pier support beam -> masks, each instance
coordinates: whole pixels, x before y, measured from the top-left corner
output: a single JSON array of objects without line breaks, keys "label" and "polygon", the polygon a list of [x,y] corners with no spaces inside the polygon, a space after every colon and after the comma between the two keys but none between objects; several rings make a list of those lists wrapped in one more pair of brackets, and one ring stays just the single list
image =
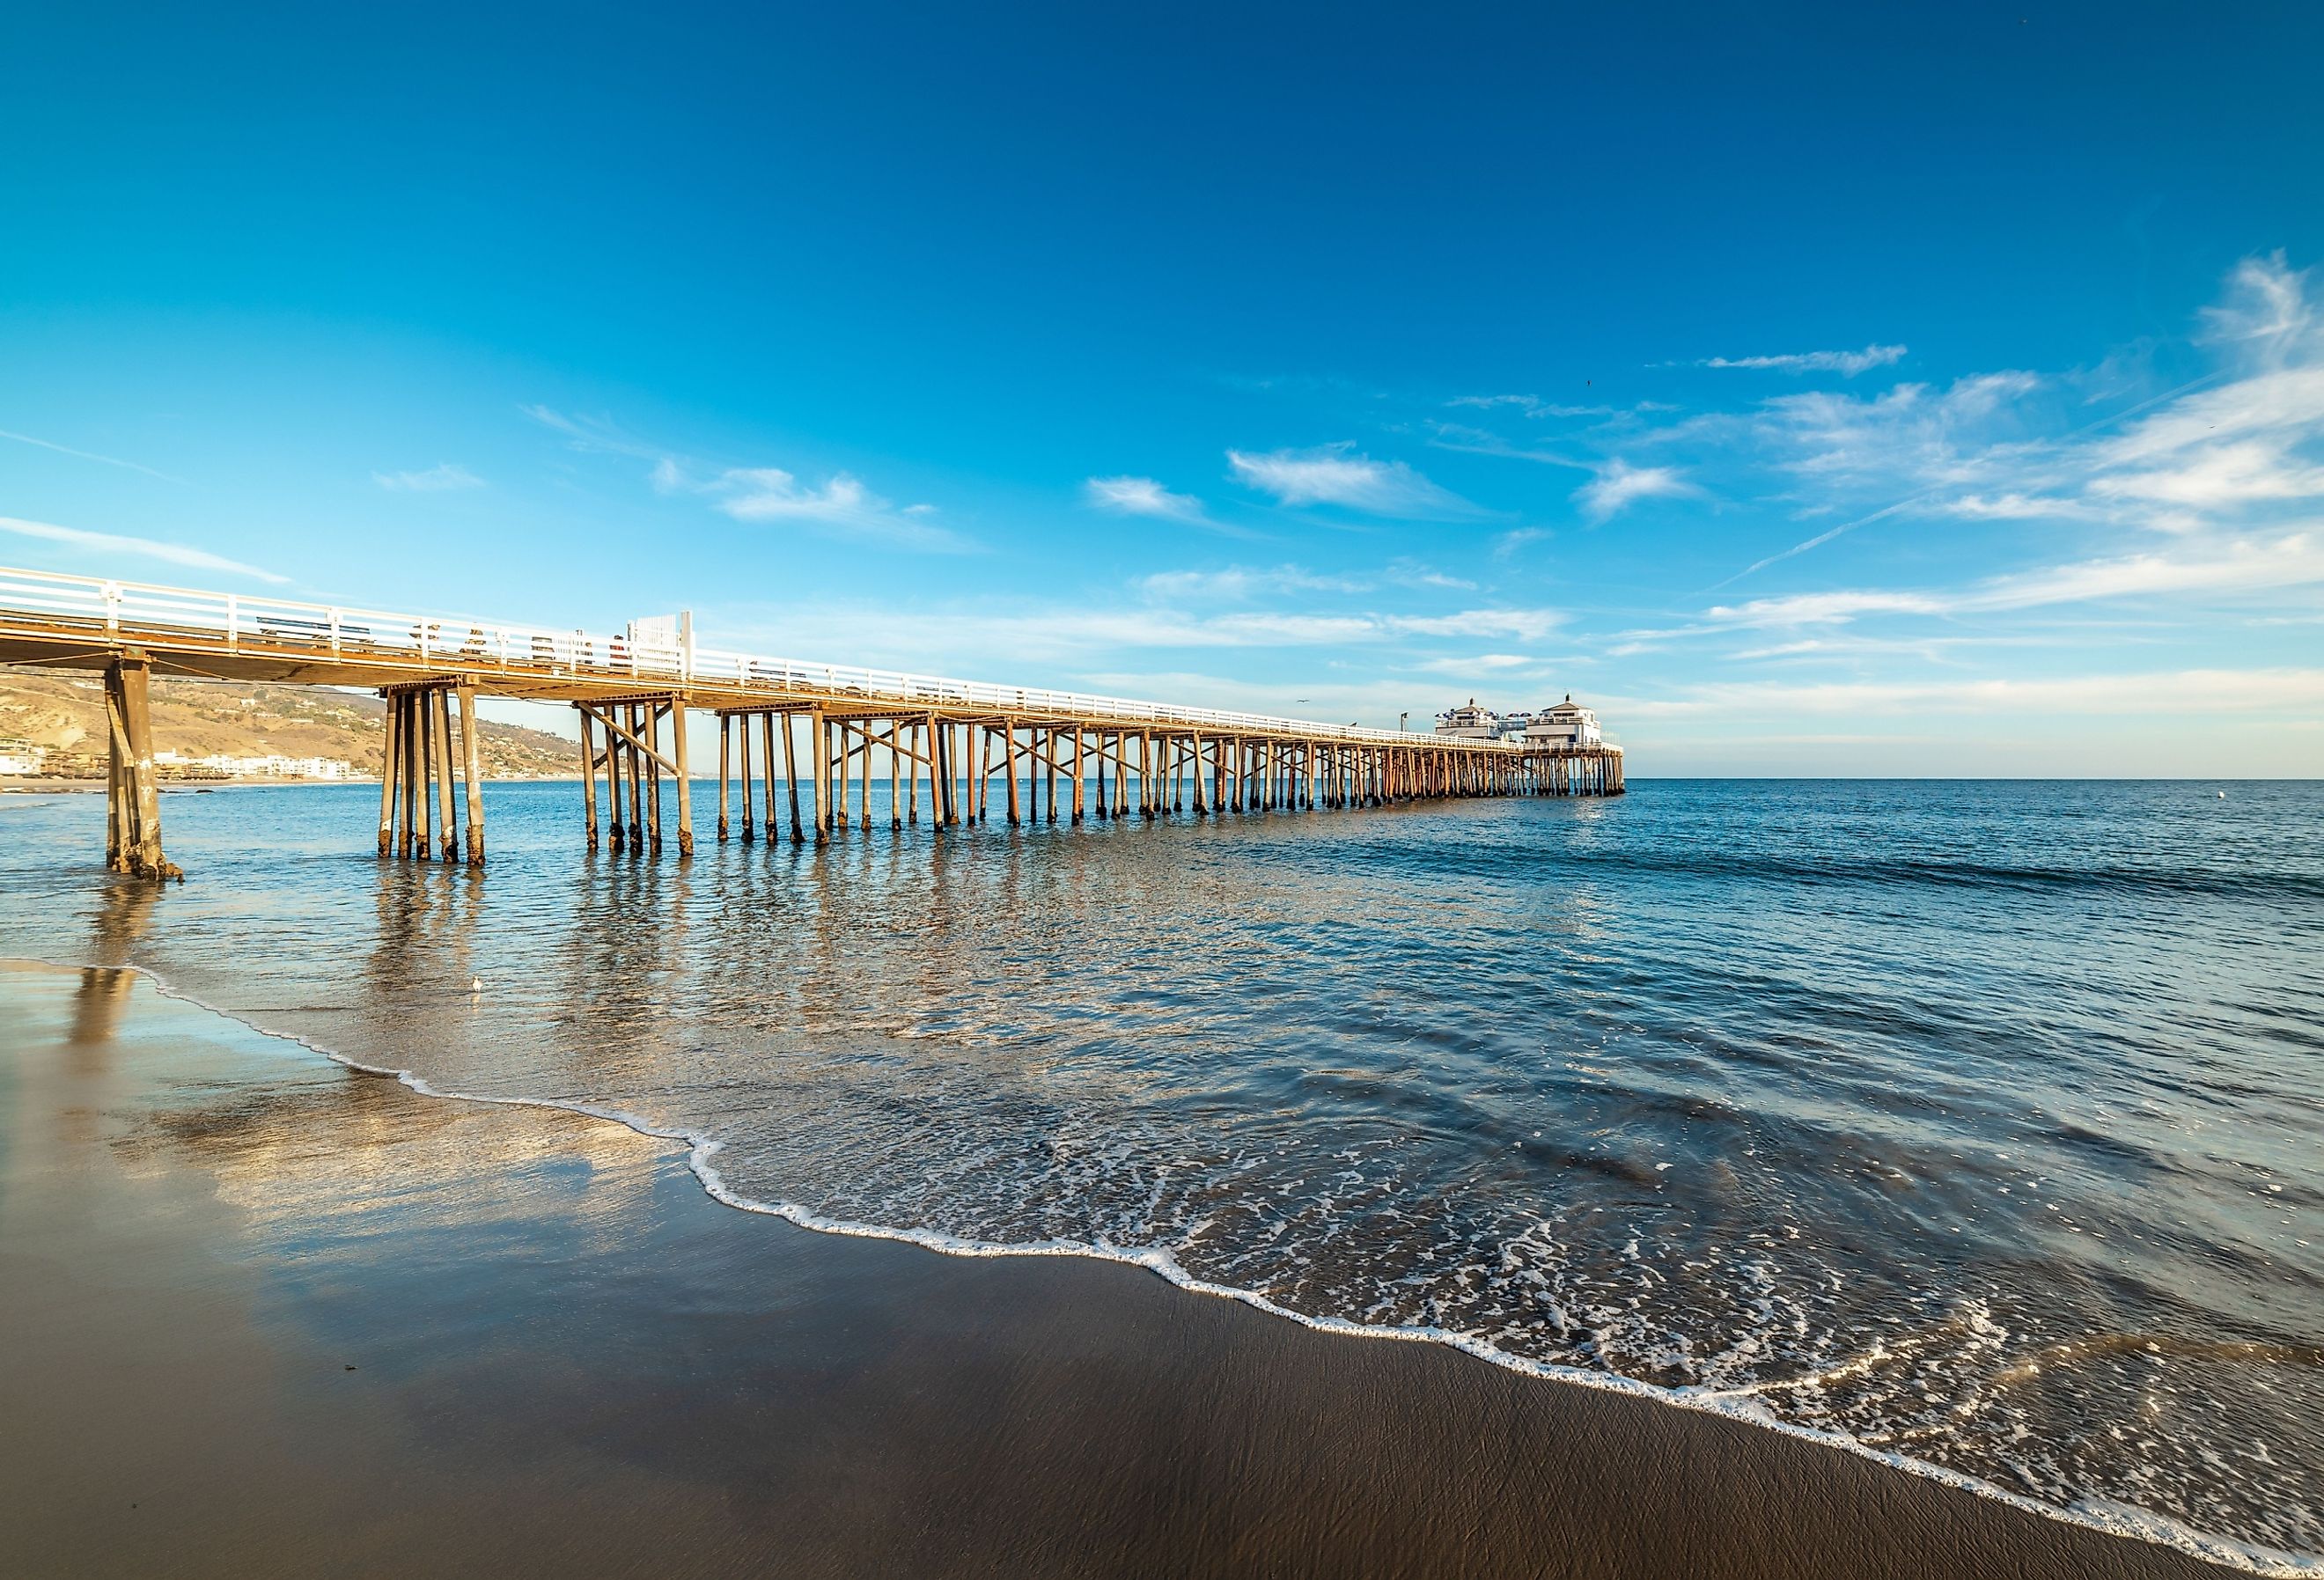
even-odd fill
[{"label": "pier support beam", "polygon": [[450,692],[448,688],[437,688],[429,697],[435,749],[436,804],[439,860],[449,865],[460,855],[453,800],[454,757],[455,745],[452,734]]},{"label": "pier support beam", "polygon": [[485,864],[484,816],[482,796],[481,723],[473,686],[457,687],[464,782],[467,818],[466,857],[470,867],[481,869]]},{"label": "pier support beam", "polygon": [[130,648],[106,667],[106,685],[111,753],[108,780],[108,868],[148,879],[183,881],[183,871],[165,857],[162,851],[157,777],[150,723],[150,663],[143,651]]},{"label": "pier support beam", "polygon": [[[684,701],[671,694],[639,698],[575,702],[581,717],[586,771],[585,809],[594,827],[595,756],[590,748],[594,725],[603,725],[606,735],[605,765],[611,812],[611,849],[633,855],[658,854],[661,848],[660,780],[666,772],[674,781],[678,855],[682,859],[694,854]],[[667,716],[674,732],[668,756],[661,750],[660,727]],[[623,812],[623,778],[629,798],[625,828]]]},{"label": "pier support beam", "polygon": [[[483,867],[484,854],[481,726],[473,684],[448,678],[383,688],[385,705],[378,855]],[[594,836],[594,795],[588,811]]]},{"label": "pier support beam", "polygon": [[691,820],[690,776],[687,770],[688,753],[686,723],[686,708],[683,700],[673,698],[668,706],[672,725],[673,771],[677,789],[678,855],[682,860],[694,855],[694,837]]}]

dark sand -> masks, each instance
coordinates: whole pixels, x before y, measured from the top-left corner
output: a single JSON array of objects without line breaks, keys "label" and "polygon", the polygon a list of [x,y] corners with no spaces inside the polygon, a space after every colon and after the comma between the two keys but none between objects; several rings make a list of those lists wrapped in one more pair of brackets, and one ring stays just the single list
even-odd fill
[{"label": "dark sand", "polygon": [[1069,1259],[962,1260],[885,1242],[820,1236],[707,1199],[672,1146],[577,1115],[428,1099],[174,1001],[124,973],[0,966],[0,1575],[2137,1575],[2219,1574],[2166,1550],[2043,1519],[1819,1446],[1672,1407],[1519,1377],[1440,1347],[1327,1336],[1119,1265]]}]

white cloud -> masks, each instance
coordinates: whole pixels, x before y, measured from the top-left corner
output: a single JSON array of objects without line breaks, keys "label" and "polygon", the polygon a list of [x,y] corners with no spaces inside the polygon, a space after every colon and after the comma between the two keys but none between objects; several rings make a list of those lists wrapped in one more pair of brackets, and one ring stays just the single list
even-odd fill
[{"label": "white cloud", "polygon": [[2269,365],[2300,350],[2315,351],[2314,342],[2324,327],[2308,293],[2308,271],[2291,271],[2282,249],[2266,257],[2247,258],[2230,274],[2227,300],[2202,311],[2207,340],[2231,346]]},{"label": "white cloud", "polygon": [[0,430],[0,439],[42,448],[69,457],[141,473],[163,481],[183,485],[184,480],[136,462],[72,448],[50,440],[14,431]]},{"label": "white cloud", "polygon": [[1418,667],[1430,672],[1464,677],[1473,675],[1498,676],[1509,671],[1532,666],[1540,661],[1528,654],[1483,653],[1430,659]]},{"label": "white cloud", "polygon": [[1709,618],[1744,625],[1785,627],[1848,622],[1867,614],[1951,614],[1959,605],[1946,596],[1895,591],[1843,590],[1791,595],[1754,600],[1738,606],[1717,605],[1707,612]]},{"label": "white cloud", "polygon": [[1748,566],[1736,580],[1872,522],[1904,514],[1979,520],[2043,520],[2198,537],[2212,530],[2243,531],[2324,494],[2324,322],[2306,273],[2292,271],[2280,254],[2246,260],[2231,275],[2222,304],[2204,310],[2205,339],[2228,359],[2213,372],[2057,438],[2042,435],[2043,408],[2034,397],[2063,393],[2080,374],[2053,383],[2019,371],[1967,377],[1942,390],[1908,383],[1868,401],[1824,391],[1768,400],[1749,431],[1767,457],[1799,478],[1818,508],[1874,509]]},{"label": "white cloud", "polygon": [[612,454],[646,459],[666,458],[666,450],[628,434],[607,416],[570,416],[541,404],[520,405],[519,409],[524,415],[566,436],[568,448],[586,453]]},{"label": "white cloud", "polygon": [[523,413],[566,436],[572,449],[651,460],[646,481],[659,494],[694,494],[707,497],[715,509],[742,522],[793,527],[827,536],[921,551],[946,553],[976,552],[981,544],[927,519],[938,513],[936,505],[919,503],[899,506],[875,493],[850,472],[835,472],[819,485],[807,484],[788,469],[764,467],[727,467],[700,477],[680,456],[630,436],[608,417],[572,417],[541,405],[521,406]]},{"label": "white cloud", "polygon": [[2104,522],[2115,519],[2115,514],[2082,500],[2006,491],[1994,494],[1969,494],[1942,501],[1939,506],[1945,513],[1973,520],[2071,520]]},{"label": "white cloud", "polygon": [[2024,437],[2003,422],[2015,404],[2041,386],[2041,380],[2031,373],[2015,370],[1965,377],[1941,391],[1922,383],[1905,383],[1868,400],[1831,392],[1805,392],[1766,402],[1756,429],[1781,465],[1828,485],[1866,482],[1880,486],[1976,485],[2016,476],[2014,453],[2003,447]]},{"label": "white cloud", "polygon": [[1266,568],[1230,567],[1215,570],[1183,570],[1157,573],[1139,579],[1132,585],[1146,596],[1154,600],[1187,599],[1237,601],[1268,594],[1305,593],[1355,595],[1375,591],[1386,586],[1437,590],[1475,591],[1475,583],[1443,574],[1416,561],[1399,559],[1376,570],[1334,575],[1319,574],[1292,564]]},{"label": "white cloud", "polygon": [[[835,473],[819,485],[804,485],[793,473],[776,467],[730,468],[696,488],[715,497],[715,508],[740,522],[801,527],[832,535],[934,552],[966,552],[976,546],[950,531],[921,520],[932,508],[917,504],[899,509],[847,472]],[[655,479],[659,485],[664,474],[658,466]]]},{"label": "white cloud", "polygon": [[1892,365],[1904,357],[1908,348],[1902,345],[1870,345],[1858,351],[1829,351],[1733,357],[1712,357],[1699,360],[1694,365],[1710,368],[1782,371],[1786,372],[1836,372],[1850,378],[1869,370]]},{"label": "white cloud", "polygon": [[1246,600],[1263,594],[1292,592],[1362,593],[1376,584],[1364,578],[1319,576],[1292,564],[1263,569],[1232,567],[1213,571],[1184,570],[1151,574],[1134,584],[1142,594],[1156,600]]},{"label": "white cloud", "polygon": [[143,557],[191,568],[248,577],[272,584],[287,584],[289,577],[198,549],[153,540],[88,531],[18,518],[0,517],[0,530],[18,536],[58,543],[94,553]]},{"label": "white cloud", "polygon": [[2306,499],[2324,495],[2324,468],[2304,464],[2291,455],[2283,444],[2251,439],[2246,442],[2204,445],[2181,464],[2163,467],[2101,475],[2091,481],[2090,492],[2101,496],[2151,501],[2217,511],[2258,501]]},{"label": "white cloud", "polygon": [[1564,623],[1567,616],[1563,611],[1545,609],[1498,608],[1461,611],[1445,615],[1387,617],[1381,621],[1382,629],[1390,633],[1444,637],[1508,637],[1526,641],[1542,640]]},{"label": "white cloud", "polygon": [[[1489,411],[1499,408],[1512,408],[1531,418],[1554,417],[1559,418],[1607,417],[1617,415],[1618,408],[1604,404],[1566,404],[1546,402],[1532,394],[1498,394],[1453,397],[1443,403],[1449,407],[1462,407]],[[1669,409],[1647,402],[1637,409],[1643,411]]]},{"label": "white cloud", "polygon": [[2266,541],[2238,541],[2206,553],[2137,554],[2074,563],[1987,579],[1966,588],[1948,591],[1847,590],[1791,595],[1710,609],[1710,618],[1738,625],[1786,627],[1845,623],[1871,614],[1933,616],[2019,609],[2107,599],[2199,593],[2241,593],[2324,583],[2324,547],[2312,531],[2301,531]]},{"label": "white cloud", "polygon": [[1599,468],[1597,477],[1576,492],[1574,496],[1593,517],[1603,520],[1641,498],[1696,496],[1702,491],[1685,481],[1675,467],[1634,467],[1616,458]]},{"label": "white cloud", "polygon": [[1084,483],[1084,498],[1093,506],[1124,513],[1187,521],[1200,518],[1203,513],[1202,502],[1194,496],[1172,493],[1154,478],[1123,476],[1110,477],[1091,477]]},{"label": "white cloud", "polygon": [[2193,448],[2261,436],[2315,436],[2324,425],[2324,364],[2276,369],[2180,399],[2116,438],[2100,442],[2094,449],[2097,466],[2115,467],[2153,461]]},{"label": "white cloud", "polygon": [[1479,507],[1436,485],[1401,461],[1384,462],[1355,451],[1351,443],[1342,442],[1303,450],[1287,449],[1259,454],[1230,449],[1228,457],[1235,479],[1288,505],[1334,504],[1376,515],[1406,519],[1439,519],[1481,514]]},{"label": "white cloud", "polygon": [[2142,715],[2164,706],[2189,718],[2211,711],[2311,710],[2324,705],[2324,669],[2273,668],[2248,670],[2197,669],[2174,671],[2024,679],[1968,678],[1924,682],[1837,682],[1822,684],[1722,682],[1690,688],[1672,698],[1608,700],[1609,717],[1643,720],[1704,714],[1737,718],[1835,715],[1910,717],[1934,712],[2013,718],[2067,715]]},{"label": "white cloud", "polygon": [[953,675],[1022,677],[1028,664],[1068,664],[1093,660],[1114,661],[1127,651],[1222,651],[1363,647],[1370,665],[1389,662],[1398,644],[1463,640],[1537,642],[1562,625],[1563,611],[1525,608],[1470,609],[1427,616],[1367,610],[1321,612],[1286,608],[1234,608],[1200,613],[1158,602],[1105,605],[1067,605],[970,608],[831,605],[782,612],[762,636],[742,629],[721,646],[752,646],[811,661],[839,653],[852,662],[872,662]]},{"label": "white cloud", "polygon": [[383,488],[399,492],[442,492],[462,490],[484,486],[484,480],[457,464],[442,463],[424,470],[372,474],[374,482]]}]

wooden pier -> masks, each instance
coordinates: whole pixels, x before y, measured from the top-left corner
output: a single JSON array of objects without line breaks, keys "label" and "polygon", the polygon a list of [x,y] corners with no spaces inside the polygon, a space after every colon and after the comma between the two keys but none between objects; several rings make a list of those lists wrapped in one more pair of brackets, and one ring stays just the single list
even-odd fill
[{"label": "wooden pier", "polygon": [[484,864],[485,845],[475,702],[485,696],[567,703],[578,712],[582,827],[586,847],[643,855],[663,852],[666,819],[678,857],[694,851],[688,710],[710,711],[719,721],[716,837],[821,844],[871,824],[874,777],[888,781],[887,822],[896,829],[927,823],[937,829],[987,823],[997,812],[1010,825],[1334,808],[1484,795],[1619,796],[1625,790],[1620,746],[1539,751],[1505,741],[1459,739],[699,650],[687,633],[674,642],[397,614],[0,568],[0,663],[103,671],[113,740],[108,862],[116,870],[160,879],[182,876],[163,855],[146,694],[152,674],[374,688],[388,701],[377,850],[380,857]]}]

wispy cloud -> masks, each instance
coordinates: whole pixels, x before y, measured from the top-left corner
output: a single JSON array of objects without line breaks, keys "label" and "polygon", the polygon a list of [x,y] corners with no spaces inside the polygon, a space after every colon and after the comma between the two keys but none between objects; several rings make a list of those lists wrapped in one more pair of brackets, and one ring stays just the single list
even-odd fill
[{"label": "wispy cloud", "polygon": [[1359,646],[1372,650],[1375,661],[1388,662],[1399,652],[1415,663],[1433,654],[1434,642],[1468,641],[1527,643],[1541,641],[1563,624],[1565,611],[1536,608],[1469,608],[1426,615],[1377,609],[1316,610],[1295,605],[1193,609],[1139,587],[1140,600],[1128,603],[912,608],[885,605],[824,605],[783,613],[775,627],[782,650],[807,658],[827,653],[953,674],[1020,675],[1027,663],[1117,662],[1125,651],[1329,649]]},{"label": "wispy cloud", "polygon": [[1214,600],[1242,601],[1262,596],[1303,592],[1356,594],[1370,590],[1373,583],[1358,577],[1320,576],[1291,564],[1269,568],[1232,567],[1213,570],[1179,570],[1148,575],[1133,584],[1145,596],[1162,601]]},{"label": "wispy cloud", "polygon": [[1333,504],[1373,515],[1399,519],[1433,520],[1474,517],[1484,513],[1480,507],[1436,485],[1402,461],[1381,461],[1355,450],[1353,444],[1345,441],[1321,447],[1260,453],[1230,450],[1227,456],[1235,478],[1246,485],[1272,495],[1286,505]]},{"label": "wispy cloud", "polygon": [[1870,614],[1941,616],[2130,597],[2148,597],[2203,593],[2233,594],[2324,583],[2324,543],[2316,531],[2300,531],[2272,540],[2236,541],[2207,552],[2145,553],[2099,559],[1988,578],[1964,588],[1947,590],[1871,589],[1803,593],[1711,608],[1710,618],[1739,625],[1788,627],[1845,623]]},{"label": "wispy cloud", "polygon": [[1087,478],[1082,489],[1085,504],[1110,513],[1172,522],[1231,537],[1255,539],[1260,535],[1239,525],[1220,522],[1207,513],[1202,499],[1171,491],[1155,478],[1134,476]]},{"label": "wispy cloud", "polygon": [[2190,718],[2209,711],[2313,710],[2324,705],[2324,670],[2297,667],[2248,669],[2203,669],[2017,679],[1955,678],[1923,682],[1718,682],[1692,687],[1672,697],[1626,698],[1607,704],[1620,717],[1641,720],[1707,714],[1740,719],[1806,715],[1910,717],[1933,712],[2021,719],[2082,715],[2144,715],[2163,705]]},{"label": "wispy cloud", "polygon": [[1924,383],[1905,383],[1868,400],[1835,392],[1805,392],[1765,402],[1755,425],[1756,435],[1781,467],[1830,488],[1864,483],[1878,486],[1983,484],[2005,473],[2016,457],[2004,447],[2026,436],[2003,420],[2015,403],[2042,385],[2034,374],[2014,370],[1963,377],[1942,390]]},{"label": "wispy cloud", "polygon": [[1206,570],[1185,569],[1148,575],[1131,585],[1147,596],[1157,600],[1246,601],[1263,596],[1305,593],[1353,596],[1374,592],[1385,587],[1451,591],[1475,591],[1475,584],[1408,559],[1400,559],[1377,570],[1324,576],[1291,564],[1269,568],[1231,567]]},{"label": "wispy cloud", "polygon": [[92,553],[141,557],[196,568],[248,577],[272,584],[287,584],[289,577],[198,549],[150,539],[95,531],[17,518],[0,517],[0,531],[63,545]]},{"label": "wispy cloud", "polygon": [[[1513,409],[1529,418],[1561,418],[1610,417],[1618,414],[1619,409],[1608,404],[1573,404],[1547,402],[1534,394],[1459,395],[1445,401],[1445,406],[1483,410]],[[1669,408],[1651,404],[1639,410],[1665,410]]]},{"label": "wispy cloud", "polygon": [[1193,522],[1203,517],[1203,502],[1194,496],[1171,492],[1155,478],[1122,475],[1110,477],[1090,477],[1084,485],[1084,500],[1094,507],[1121,513]]},{"label": "wispy cloud", "polygon": [[1792,373],[1835,372],[1849,377],[1901,361],[1909,349],[1904,345],[1871,345],[1857,351],[1831,350],[1735,357],[1717,356],[1701,359],[1692,365],[1704,368],[1777,371]]},{"label": "wispy cloud", "polygon": [[2043,431],[2075,375],[2052,381],[2020,370],[1967,376],[1944,388],[1910,383],[1866,400],[1831,391],[1782,396],[1763,403],[1748,434],[1822,508],[1852,510],[1849,519],[1748,565],[1730,582],[1818,548],[1863,526],[1901,516],[2059,522],[2188,537],[2246,530],[2324,496],[2324,332],[2309,273],[2291,270],[2280,254],[2245,261],[2230,276],[2222,304],[2204,310],[2202,339],[2227,358],[2216,370],[2056,436]]},{"label": "wispy cloud", "polygon": [[982,544],[936,522],[936,506],[928,504],[896,504],[846,471],[833,472],[820,483],[808,484],[788,469],[769,467],[723,467],[705,470],[672,450],[632,436],[608,417],[575,417],[537,404],[521,408],[525,414],[567,437],[575,450],[651,460],[646,480],[657,494],[701,495],[716,510],[739,522],[801,529],[825,536],[925,552],[964,553],[981,551]]},{"label": "wispy cloud", "polygon": [[565,436],[568,448],[584,453],[610,454],[650,460],[666,459],[670,452],[627,432],[607,415],[570,415],[541,404],[528,404],[518,407],[524,415]]},{"label": "wispy cloud", "polygon": [[72,457],[137,472],[170,483],[186,485],[186,480],[160,471],[141,463],[80,449],[46,439],[18,432],[0,430],[0,439],[45,449]]},{"label": "wispy cloud", "polygon": [[2319,319],[2308,287],[2308,271],[2292,271],[2282,248],[2270,254],[2244,259],[2230,275],[2226,300],[2201,310],[2206,340],[2235,346],[2257,358],[2263,365],[2273,365],[2289,353],[2311,349],[2324,321]]},{"label": "wispy cloud", "polygon": [[1657,497],[1680,497],[1699,495],[1702,490],[1686,481],[1676,467],[1634,467],[1617,457],[1600,467],[1594,479],[1576,492],[1574,497],[1593,518],[1605,520],[1638,500]]},{"label": "wispy cloud", "polygon": [[391,491],[426,493],[456,491],[485,486],[485,481],[464,467],[451,463],[441,463],[432,467],[418,471],[373,472],[373,478],[379,486]]},{"label": "wispy cloud", "polygon": [[729,468],[699,482],[691,478],[674,462],[664,457],[651,475],[655,487],[663,492],[690,492],[708,496],[715,509],[739,522],[802,528],[826,535],[929,552],[950,553],[975,552],[980,545],[927,519],[936,513],[934,505],[897,505],[869,489],[860,479],[846,472],[835,473],[819,485],[807,485],[788,470],[773,467]]},{"label": "wispy cloud", "polygon": [[2324,495],[2324,467],[2307,464],[2293,454],[2286,442],[2254,441],[2207,444],[2178,463],[2163,467],[2099,474],[2089,482],[2089,492],[2100,497],[2155,502],[2214,512],[2257,501],[2309,499]]}]

